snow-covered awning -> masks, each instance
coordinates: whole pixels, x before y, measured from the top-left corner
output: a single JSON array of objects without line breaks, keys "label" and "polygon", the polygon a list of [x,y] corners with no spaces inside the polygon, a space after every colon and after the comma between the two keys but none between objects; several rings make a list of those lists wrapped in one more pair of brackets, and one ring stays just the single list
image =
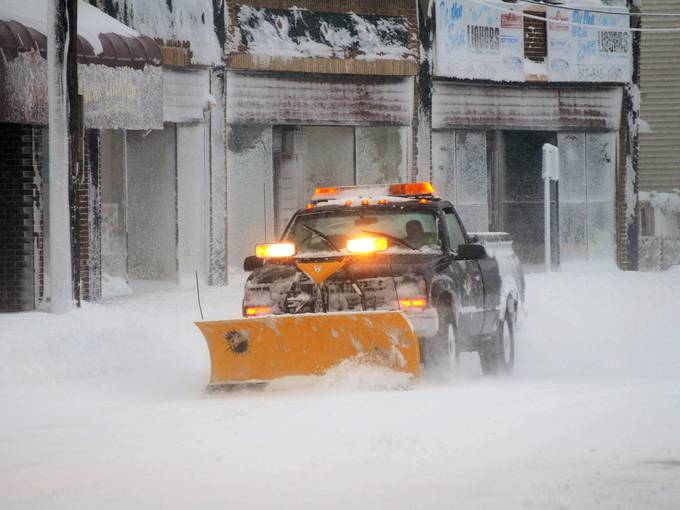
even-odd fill
[{"label": "snow-covered awning", "polygon": [[[146,129],[162,127],[162,92],[163,88],[160,47],[151,39],[140,34],[82,0],[78,2],[78,59],[79,93],[83,95],[85,106],[84,119],[86,127],[104,129]],[[0,5],[0,122],[38,124],[47,125],[48,96],[47,89],[47,0],[1,0]]]},{"label": "snow-covered awning", "polygon": [[[126,66],[139,69],[147,65],[161,65],[160,47],[150,38],[142,35],[82,0],[78,3],[78,58],[80,63],[90,63],[114,66]],[[3,0],[0,6],[0,47],[6,60],[14,58],[21,52],[37,50],[45,59],[47,48],[46,38],[47,28],[47,0]]]},{"label": "snow-covered awning", "polygon": [[345,2],[332,5],[328,2],[305,1],[301,2],[272,2],[251,0],[235,6],[230,29],[231,49],[227,63],[231,69],[241,69],[342,74],[387,75],[413,75],[417,73],[419,49],[417,34],[417,19],[414,2],[395,0],[391,3],[362,1],[351,2],[351,6]]}]

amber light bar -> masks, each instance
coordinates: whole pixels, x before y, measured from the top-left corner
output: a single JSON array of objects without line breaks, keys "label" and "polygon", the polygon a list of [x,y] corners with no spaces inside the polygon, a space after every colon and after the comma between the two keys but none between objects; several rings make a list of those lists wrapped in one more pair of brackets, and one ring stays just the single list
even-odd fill
[{"label": "amber light bar", "polygon": [[265,315],[269,314],[271,310],[269,306],[249,306],[245,308],[244,313],[245,316],[250,317]]},{"label": "amber light bar", "polygon": [[346,247],[348,252],[355,254],[367,254],[387,250],[387,239],[379,237],[361,237],[348,240]]},{"label": "amber light bar", "polygon": [[402,183],[389,185],[389,194],[393,196],[409,196],[432,195],[434,194],[434,188],[430,182],[418,182],[414,183]]},{"label": "amber light bar", "polygon": [[256,247],[256,256],[260,258],[281,258],[290,257],[294,255],[296,251],[295,243],[273,243],[271,244],[258,244]]},{"label": "amber light bar", "polygon": [[311,199],[312,203],[320,201],[337,200],[356,200],[357,205],[368,205],[369,200],[383,200],[385,196],[405,197],[414,196],[412,197],[432,196],[435,192],[431,182],[416,182],[414,183],[400,183],[385,185],[364,185],[354,186],[320,187],[315,189]]}]

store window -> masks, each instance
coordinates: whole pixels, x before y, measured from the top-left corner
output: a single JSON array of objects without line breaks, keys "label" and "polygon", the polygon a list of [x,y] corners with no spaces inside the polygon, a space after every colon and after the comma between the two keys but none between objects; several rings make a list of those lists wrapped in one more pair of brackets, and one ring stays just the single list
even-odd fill
[{"label": "store window", "polygon": [[291,216],[308,202],[315,188],[323,186],[350,186],[358,184],[385,184],[407,180],[408,158],[408,140],[409,128],[396,126],[347,127],[343,126],[275,126],[273,132],[274,212],[277,235],[281,233]]}]

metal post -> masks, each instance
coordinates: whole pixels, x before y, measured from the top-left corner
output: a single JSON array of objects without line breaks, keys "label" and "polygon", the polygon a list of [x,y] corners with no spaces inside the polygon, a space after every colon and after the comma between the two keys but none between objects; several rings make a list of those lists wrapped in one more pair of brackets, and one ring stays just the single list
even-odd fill
[{"label": "metal post", "polygon": [[559,180],[559,152],[556,146],[545,143],[542,148],[543,152],[542,167],[542,176],[544,180],[544,222],[545,272],[549,273],[551,270],[551,219],[550,188],[550,180]]},{"label": "metal post", "polygon": [[545,259],[545,272],[549,273],[551,270],[551,236],[550,193],[550,176],[544,175],[544,235],[545,243],[544,241],[545,253],[544,257]]},{"label": "metal post", "polygon": [[47,34],[49,134],[49,255],[51,312],[63,313],[72,309],[74,302],[72,275],[72,241],[73,235],[69,202],[71,188],[70,155],[68,139],[69,125],[67,74],[66,69],[69,38],[69,17],[67,0],[59,0],[47,4]]}]

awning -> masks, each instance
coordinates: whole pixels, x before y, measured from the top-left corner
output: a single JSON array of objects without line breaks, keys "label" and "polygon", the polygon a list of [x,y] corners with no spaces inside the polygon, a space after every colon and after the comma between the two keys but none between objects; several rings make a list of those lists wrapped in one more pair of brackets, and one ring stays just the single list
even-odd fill
[{"label": "awning", "polygon": [[[115,33],[99,33],[98,38],[103,49],[102,53],[96,54],[92,45],[82,36],[78,35],[78,46],[77,50],[79,63],[88,64],[101,64],[111,66],[123,66],[140,69],[147,65],[159,66],[161,62],[160,46],[147,36],[126,37]],[[7,21],[0,19],[0,47],[6,60],[15,59],[20,52],[36,51],[40,53],[43,58],[47,58],[47,43],[45,35],[35,29],[13,20]],[[5,15],[1,11],[0,16]]]},{"label": "awning", "polygon": [[[80,0],[78,16],[78,62],[79,92],[84,98],[84,121],[86,127],[100,129],[142,129],[163,128],[162,109],[163,81],[161,65],[161,50],[158,44],[148,37],[142,35],[87,3]],[[0,4],[0,122],[46,125],[48,120],[47,53],[47,0],[3,0]]]}]

